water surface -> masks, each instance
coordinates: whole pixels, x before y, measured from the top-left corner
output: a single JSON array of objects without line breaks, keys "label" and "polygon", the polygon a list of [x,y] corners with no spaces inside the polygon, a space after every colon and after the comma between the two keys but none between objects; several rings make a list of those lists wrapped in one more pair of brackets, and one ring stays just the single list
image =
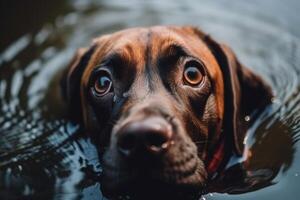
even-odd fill
[{"label": "water surface", "polygon": [[[103,199],[99,186],[99,179],[101,168],[95,148],[83,133],[78,125],[71,122],[65,117],[66,111],[60,98],[59,87],[59,74],[68,63],[77,48],[89,45],[92,38],[129,27],[163,24],[192,25],[200,27],[217,39],[230,45],[244,64],[263,76],[272,87],[276,95],[273,104],[267,108],[249,131],[245,142],[248,152],[240,162],[246,167],[243,172],[247,174],[246,179],[233,181],[230,185],[223,185],[201,198],[212,200],[232,200],[255,199],[260,200],[299,199],[300,169],[300,146],[298,141],[300,137],[300,27],[298,13],[300,2],[296,0],[282,1],[277,0],[229,1],[222,0],[210,1],[187,0],[143,1],[134,0],[130,1],[113,0],[93,1],[65,1],[56,0],[44,2],[35,0],[25,2],[4,0],[0,4],[0,25],[1,29],[0,52],[0,199]],[[240,168],[238,162],[229,167],[227,175],[234,176]]]}]

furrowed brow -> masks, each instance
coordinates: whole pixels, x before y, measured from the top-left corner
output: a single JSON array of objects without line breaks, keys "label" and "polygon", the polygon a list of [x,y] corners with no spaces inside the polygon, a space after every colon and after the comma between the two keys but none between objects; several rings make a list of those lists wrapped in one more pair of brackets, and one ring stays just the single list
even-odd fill
[{"label": "furrowed brow", "polygon": [[114,52],[109,54],[104,57],[100,64],[101,66],[105,66],[110,67],[117,66],[122,63],[124,63],[124,59],[123,59],[121,54],[117,52]]},{"label": "furrowed brow", "polygon": [[178,44],[172,44],[166,49],[165,54],[167,56],[187,56],[188,54],[188,50],[182,46]]},{"label": "furrowed brow", "polygon": [[178,44],[171,44],[164,50],[159,58],[159,65],[168,65],[175,64],[180,58],[189,56],[188,50],[182,46]]},{"label": "furrowed brow", "polygon": [[116,51],[109,54],[104,57],[101,62],[98,66],[101,67],[105,67],[111,70],[114,75],[116,78],[121,79],[125,75],[127,71],[134,71],[134,65],[135,65],[133,60],[130,60],[130,58],[122,53]]}]

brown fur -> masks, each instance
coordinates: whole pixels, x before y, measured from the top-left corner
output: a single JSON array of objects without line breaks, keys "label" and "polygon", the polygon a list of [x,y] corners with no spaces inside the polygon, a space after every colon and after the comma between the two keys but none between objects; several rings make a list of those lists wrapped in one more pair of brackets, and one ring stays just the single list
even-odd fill
[{"label": "brown fur", "polygon": [[[230,153],[242,154],[243,148],[242,142],[249,123],[244,121],[244,117],[251,114],[254,110],[259,109],[269,103],[272,96],[271,89],[262,79],[240,64],[231,50],[226,46],[220,44],[196,28],[190,27],[157,26],[148,28],[133,28],[96,38],[90,48],[82,49],[78,51],[67,72],[64,89],[66,98],[72,110],[72,116],[81,121],[99,149],[104,165],[104,175],[103,188],[111,193],[122,193],[124,187],[129,192],[128,183],[136,184],[142,188],[151,185],[152,178],[156,184],[161,183],[171,186],[188,187],[201,189],[212,175],[222,168]],[[158,159],[147,166],[143,165],[142,161],[129,162],[120,156],[116,147],[121,130],[129,123],[146,119],[153,116],[159,116],[172,125],[174,134],[173,145]],[[91,76],[98,67],[107,67],[112,71],[114,89],[110,97],[105,97],[95,100],[91,93]],[[205,72],[203,84],[198,87],[191,87],[182,83],[182,76],[185,65],[190,61],[202,63]],[[223,158],[214,159],[216,150],[222,142],[223,148],[219,156]],[[184,56],[178,56],[175,46],[182,48],[188,54]],[[119,56],[117,60],[108,60],[115,55]],[[210,164],[213,159],[217,164]],[[216,166],[209,170],[209,166]],[[141,174],[145,175],[141,181]],[[182,176],[185,172],[190,174]],[[111,62],[102,63],[107,60]],[[195,171],[190,172],[194,167]]]}]

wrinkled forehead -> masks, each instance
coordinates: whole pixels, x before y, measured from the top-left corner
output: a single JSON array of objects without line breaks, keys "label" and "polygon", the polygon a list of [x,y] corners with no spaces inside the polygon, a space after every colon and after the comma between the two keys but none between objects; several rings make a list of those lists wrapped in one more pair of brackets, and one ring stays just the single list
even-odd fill
[{"label": "wrinkled forehead", "polygon": [[123,66],[136,68],[136,70],[142,70],[149,63],[153,64],[158,61],[159,58],[167,57],[171,53],[177,54],[175,53],[185,54],[197,58],[203,62],[207,68],[212,78],[218,75],[218,65],[214,57],[204,42],[190,29],[174,27],[159,27],[143,28],[137,28],[129,29],[104,36],[94,40],[94,43],[97,47],[92,59],[93,61],[89,63],[85,74],[88,76],[94,67],[99,65],[101,62],[105,62],[108,60],[116,60],[124,65]]},{"label": "wrinkled forehead", "polygon": [[188,29],[184,29],[168,27],[152,27],[150,28],[138,28],[130,29],[122,31],[116,33],[105,37],[105,41],[106,40],[102,46],[102,57],[110,56],[108,54],[118,54],[126,58],[126,56],[132,59],[139,58],[144,58],[151,55],[152,60],[160,56],[158,55],[163,55],[167,52],[173,47],[178,47],[183,50],[195,57],[202,57],[204,60],[210,52],[204,42],[191,31]]}]

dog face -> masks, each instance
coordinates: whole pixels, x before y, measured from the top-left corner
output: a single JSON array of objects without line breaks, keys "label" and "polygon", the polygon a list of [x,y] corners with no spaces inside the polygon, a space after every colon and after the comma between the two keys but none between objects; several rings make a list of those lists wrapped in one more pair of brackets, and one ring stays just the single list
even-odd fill
[{"label": "dog face", "polygon": [[174,188],[182,193],[201,190],[209,178],[221,168],[229,154],[234,151],[238,154],[242,152],[241,142],[248,123],[242,120],[246,115],[250,115],[254,110],[267,104],[272,96],[270,88],[257,76],[241,65],[229,48],[216,42],[208,36],[193,27],[151,27],[130,29],[101,37],[94,40],[90,48],[78,50],[66,73],[64,80],[64,93],[71,109],[72,116],[83,122],[85,128],[98,147],[103,162],[103,176],[102,187],[104,192],[109,195],[116,194],[135,194],[163,190],[165,195],[174,194]]}]

